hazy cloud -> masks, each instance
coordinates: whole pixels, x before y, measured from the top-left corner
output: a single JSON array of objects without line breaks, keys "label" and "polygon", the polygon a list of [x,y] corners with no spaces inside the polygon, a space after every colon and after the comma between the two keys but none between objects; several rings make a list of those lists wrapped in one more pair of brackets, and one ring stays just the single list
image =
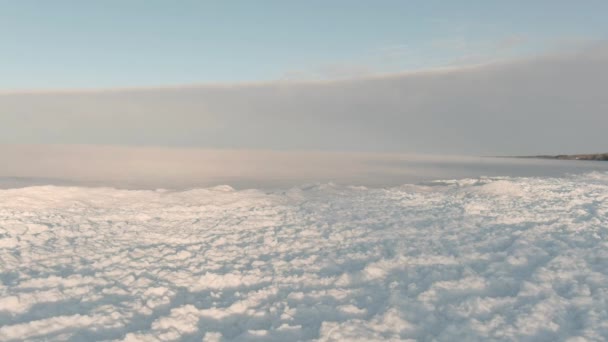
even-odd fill
[{"label": "hazy cloud", "polygon": [[608,81],[608,50],[602,46],[571,53],[477,66],[328,82],[275,82],[255,84],[190,86],[170,88],[97,91],[6,93],[0,96],[0,143],[55,143],[110,144],[246,148],[372,151],[391,151],[425,153],[501,154],[591,152],[604,150],[608,144],[605,128],[608,123],[608,103],[605,99],[605,88]]}]

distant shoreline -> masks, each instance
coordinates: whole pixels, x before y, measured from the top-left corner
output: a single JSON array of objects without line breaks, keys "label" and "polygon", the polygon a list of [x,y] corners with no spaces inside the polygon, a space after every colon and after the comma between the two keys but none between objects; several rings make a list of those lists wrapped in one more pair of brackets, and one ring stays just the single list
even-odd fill
[{"label": "distant shoreline", "polygon": [[523,156],[508,156],[503,158],[522,158],[545,159],[568,160],[573,160],[596,161],[608,161],[608,153],[601,153],[597,154],[585,154],[563,155],[545,155]]}]

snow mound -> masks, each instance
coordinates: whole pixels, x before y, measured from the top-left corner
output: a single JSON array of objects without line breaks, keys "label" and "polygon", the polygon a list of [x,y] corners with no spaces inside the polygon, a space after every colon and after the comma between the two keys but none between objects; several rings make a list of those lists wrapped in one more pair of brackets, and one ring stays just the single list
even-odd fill
[{"label": "snow mound", "polygon": [[565,178],[511,178],[446,181],[436,185],[403,186],[389,189],[346,187],[331,184],[294,188],[284,192],[267,193],[257,190],[238,191],[228,186],[186,191],[130,191],[105,188],[46,187],[0,190],[0,341],[42,340],[192,341],[399,340],[608,340],[608,176],[599,173]]},{"label": "snow mound", "polygon": [[515,182],[503,180],[496,180],[480,186],[478,190],[479,192],[491,195],[514,196],[524,196],[524,191],[521,186]]}]

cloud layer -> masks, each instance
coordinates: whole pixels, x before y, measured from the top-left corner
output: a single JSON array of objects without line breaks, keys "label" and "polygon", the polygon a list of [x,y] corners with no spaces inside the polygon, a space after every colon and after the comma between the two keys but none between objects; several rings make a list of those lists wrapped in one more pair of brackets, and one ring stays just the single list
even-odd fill
[{"label": "cloud layer", "polygon": [[608,123],[608,103],[605,99],[605,87],[608,82],[608,52],[603,45],[578,52],[471,67],[329,82],[280,82],[244,85],[216,85],[106,91],[6,93],[0,96],[0,143],[56,143],[194,146],[207,148],[290,149],[410,152],[419,153],[505,154],[593,152],[604,149],[608,143],[604,129]]}]

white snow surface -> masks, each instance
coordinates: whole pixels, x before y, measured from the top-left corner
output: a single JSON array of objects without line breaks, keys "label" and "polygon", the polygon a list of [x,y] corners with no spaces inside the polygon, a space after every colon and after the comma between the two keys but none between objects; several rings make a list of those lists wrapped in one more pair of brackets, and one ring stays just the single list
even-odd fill
[{"label": "white snow surface", "polygon": [[322,184],[269,193],[259,190],[237,191],[228,186],[186,191],[147,191],[47,186],[0,190],[0,341],[43,340],[91,341],[96,340],[137,341],[290,341],[303,340],[340,341],[399,340],[441,341],[470,340],[598,341],[608,339],[608,173],[592,173],[560,178],[486,178],[446,181],[379,189]]}]

